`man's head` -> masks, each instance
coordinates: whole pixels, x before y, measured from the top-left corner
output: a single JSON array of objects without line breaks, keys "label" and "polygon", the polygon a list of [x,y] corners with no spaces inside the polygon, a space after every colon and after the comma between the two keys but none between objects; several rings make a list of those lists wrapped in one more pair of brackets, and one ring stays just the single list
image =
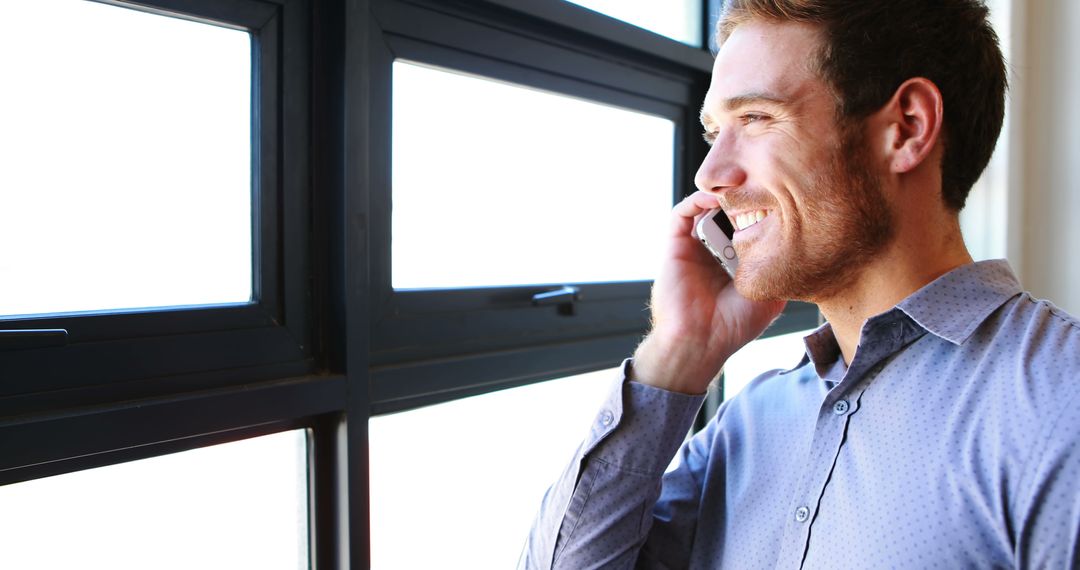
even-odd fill
[{"label": "man's head", "polygon": [[969,190],[989,162],[1004,119],[1006,71],[997,36],[988,22],[988,10],[980,0],[728,0],[718,25],[718,43],[722,44],[738,26],[753,20],[806,23],[821,30],[822,44],[818,53],[791,55],[806,58],[830,87],[837,100],[837,119],[848,124],[859,121],[885,104],[905,80],[920,76],[936,84],[944,101],[944,155],[942,159],[942,194],[947,206],[958,211],[963,207]]},{"label": "man's head", "polygon": [[[970,188],[989,160],[1003,117],[1004,65],[980,4],[963,0],[886,1],[862,0],[730,0],[719,29],[720,47],[701,117],[711,149],[694,180],[699,188],[716,194],[738,229],[734,241],[741,260],[736,285],[747,297],[800,299],[818,302],[844,291],[870,264],[883,262],[884,251],[910,249],[929,224],[955,218]],[[906,13],[918,8],[928,13],[917,15]]]}]

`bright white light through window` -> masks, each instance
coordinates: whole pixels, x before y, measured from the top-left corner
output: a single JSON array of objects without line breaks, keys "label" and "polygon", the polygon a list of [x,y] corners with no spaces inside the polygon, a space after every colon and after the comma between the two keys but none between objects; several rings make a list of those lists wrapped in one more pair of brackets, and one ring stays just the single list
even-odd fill
[{"label": "bright white light through window", "polygon": [[617,376],[614,369],[474,397],[369,420],[372,570],[447,568],[514,568],[546,489],[555,481],[587,434]]},{"label": "bright white light through window", "polygon": [[805,353],[805,345],[803,338],[812,331],[806,330],[751,341],[725,362],[724,370],[724,399],[733,397],[755,378],[770,370],[779,369],[790,369],[797,365]]},{"label": "bright white light through window", "polygon": [[395,289],[470,287],[550,283],[652,280],[673,196],[674,123],[668,119],[532,89],[398,61],[393,64],[393,147],[392,284]]},{"label": "bright white light through window", "polygon": [[702,21],[703,9],[702,0],[566,0],[590,9],[698,48],[702,45]]},{"label": "bright white light through window", "polygon": [[251,131],[251,38],[246,32],[82,0],[0,1],[0,131],[0,316],[248,302],[252,296]]},{"label": "bright white light through window", "polygon": [[87,569],[132,570],[233,570],[237,569],[292,570],[308,569],[308,552],[306,434],[300,430],[0,487],[0,568],[26,570]]}]

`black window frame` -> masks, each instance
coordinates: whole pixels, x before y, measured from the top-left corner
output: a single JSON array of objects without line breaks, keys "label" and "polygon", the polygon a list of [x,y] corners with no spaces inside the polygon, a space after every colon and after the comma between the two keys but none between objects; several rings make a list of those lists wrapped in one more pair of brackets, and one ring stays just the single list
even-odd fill
[{"label": "black window frame", "polygon": [[[467,2],[436,2],[421,0],[371,0],[372,21],[367,72],[371,87],[367,124],[357,126],[365,140],[388,141],[391,135],[392,62],[400,59],[555,92],[667,118],[675,124],[672,201],[677,200],[691,183],[689,164],[696,163],[694,139],[699,140],[696,115],[712,61],[707,53],[569,3],[490,0]],[[633,349],[649,323],[644,308],[651,284],[645,281],[590,283],[556,282],[522,286],[393,291],[389,248],[375,247],[370,251],[371,363],[372,412],[385,413],[614,365]],[[390,146],[374,143],[366,148],[369,180],[369,244],[389,244],[392,195]],[[533,294],[573,285],[580,293],[571,313],[556,306],[532,306]]]},{"label": "black window frame", "polygon": [[[311,305],[302,275],[308,272],[308,152],[306,26],[282,25],[286,20],[306,20],[300,3],[265,0],[142,0],[131,2],[111,1],[101,3],[246,31],[252,39],[252,158],[253,302],[242,304],[106,311],[0,318],[0,330],[13,331],[0,336],[0,414],[48,409],[73,403],[92,404],[94,389],[106,384],[132,396],[156,394],[164,387],[196,389],[221,385],[222,380],[212,372],[224,369],[248,369],[267,379],[311,372]],[[37,331],[66,331],[65,335],[41,335],[41,346],[30,351],[18,348],[34,341]],[[110,362],[124,362],[123,367],[111,366]]]}]

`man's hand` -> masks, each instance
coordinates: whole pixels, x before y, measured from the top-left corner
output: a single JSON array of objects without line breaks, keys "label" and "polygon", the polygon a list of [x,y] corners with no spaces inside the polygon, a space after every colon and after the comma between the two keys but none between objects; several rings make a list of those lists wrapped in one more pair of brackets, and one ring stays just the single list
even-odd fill
[{"label": "man's hand", "polygon": [[718,262],[691,234],[695,219],[703,213],[719,206],[715,196],[699,191],[680,202],[673,210],[667,255],[651,290],[652,330],[635,352],[632,369],[632,380],[668,390],[701,395],[729,357],[741,347],[761,334],[783,309],[785,302],[754,302],[743,297],[735,290],[734,283]]}]

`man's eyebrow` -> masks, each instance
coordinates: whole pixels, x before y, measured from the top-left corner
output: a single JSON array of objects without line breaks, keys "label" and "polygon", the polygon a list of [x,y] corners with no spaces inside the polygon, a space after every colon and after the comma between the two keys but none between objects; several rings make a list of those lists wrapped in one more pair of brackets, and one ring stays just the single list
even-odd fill
[{"label": "man's eyebrow", "polygon": [[[747,106],[764,103],[776,106],[786,106],[792,104],[788,99],[773,93],[765,92],[753,92],[724,99],[721,102],[722,109],[728,112],[732,112]],[[714,122],[713,117],[706,109],[704,104],[699,111],[699,117],[701,124],[706,125]]]},{"label": "man's eyebrow", "polygon": [[722,107],[729,112],[736,110],[749,105],[764,103],[783,106],[789,104],[788,100],[776,94],[765,92],[754,92],[727,98],[722,101]]}]

